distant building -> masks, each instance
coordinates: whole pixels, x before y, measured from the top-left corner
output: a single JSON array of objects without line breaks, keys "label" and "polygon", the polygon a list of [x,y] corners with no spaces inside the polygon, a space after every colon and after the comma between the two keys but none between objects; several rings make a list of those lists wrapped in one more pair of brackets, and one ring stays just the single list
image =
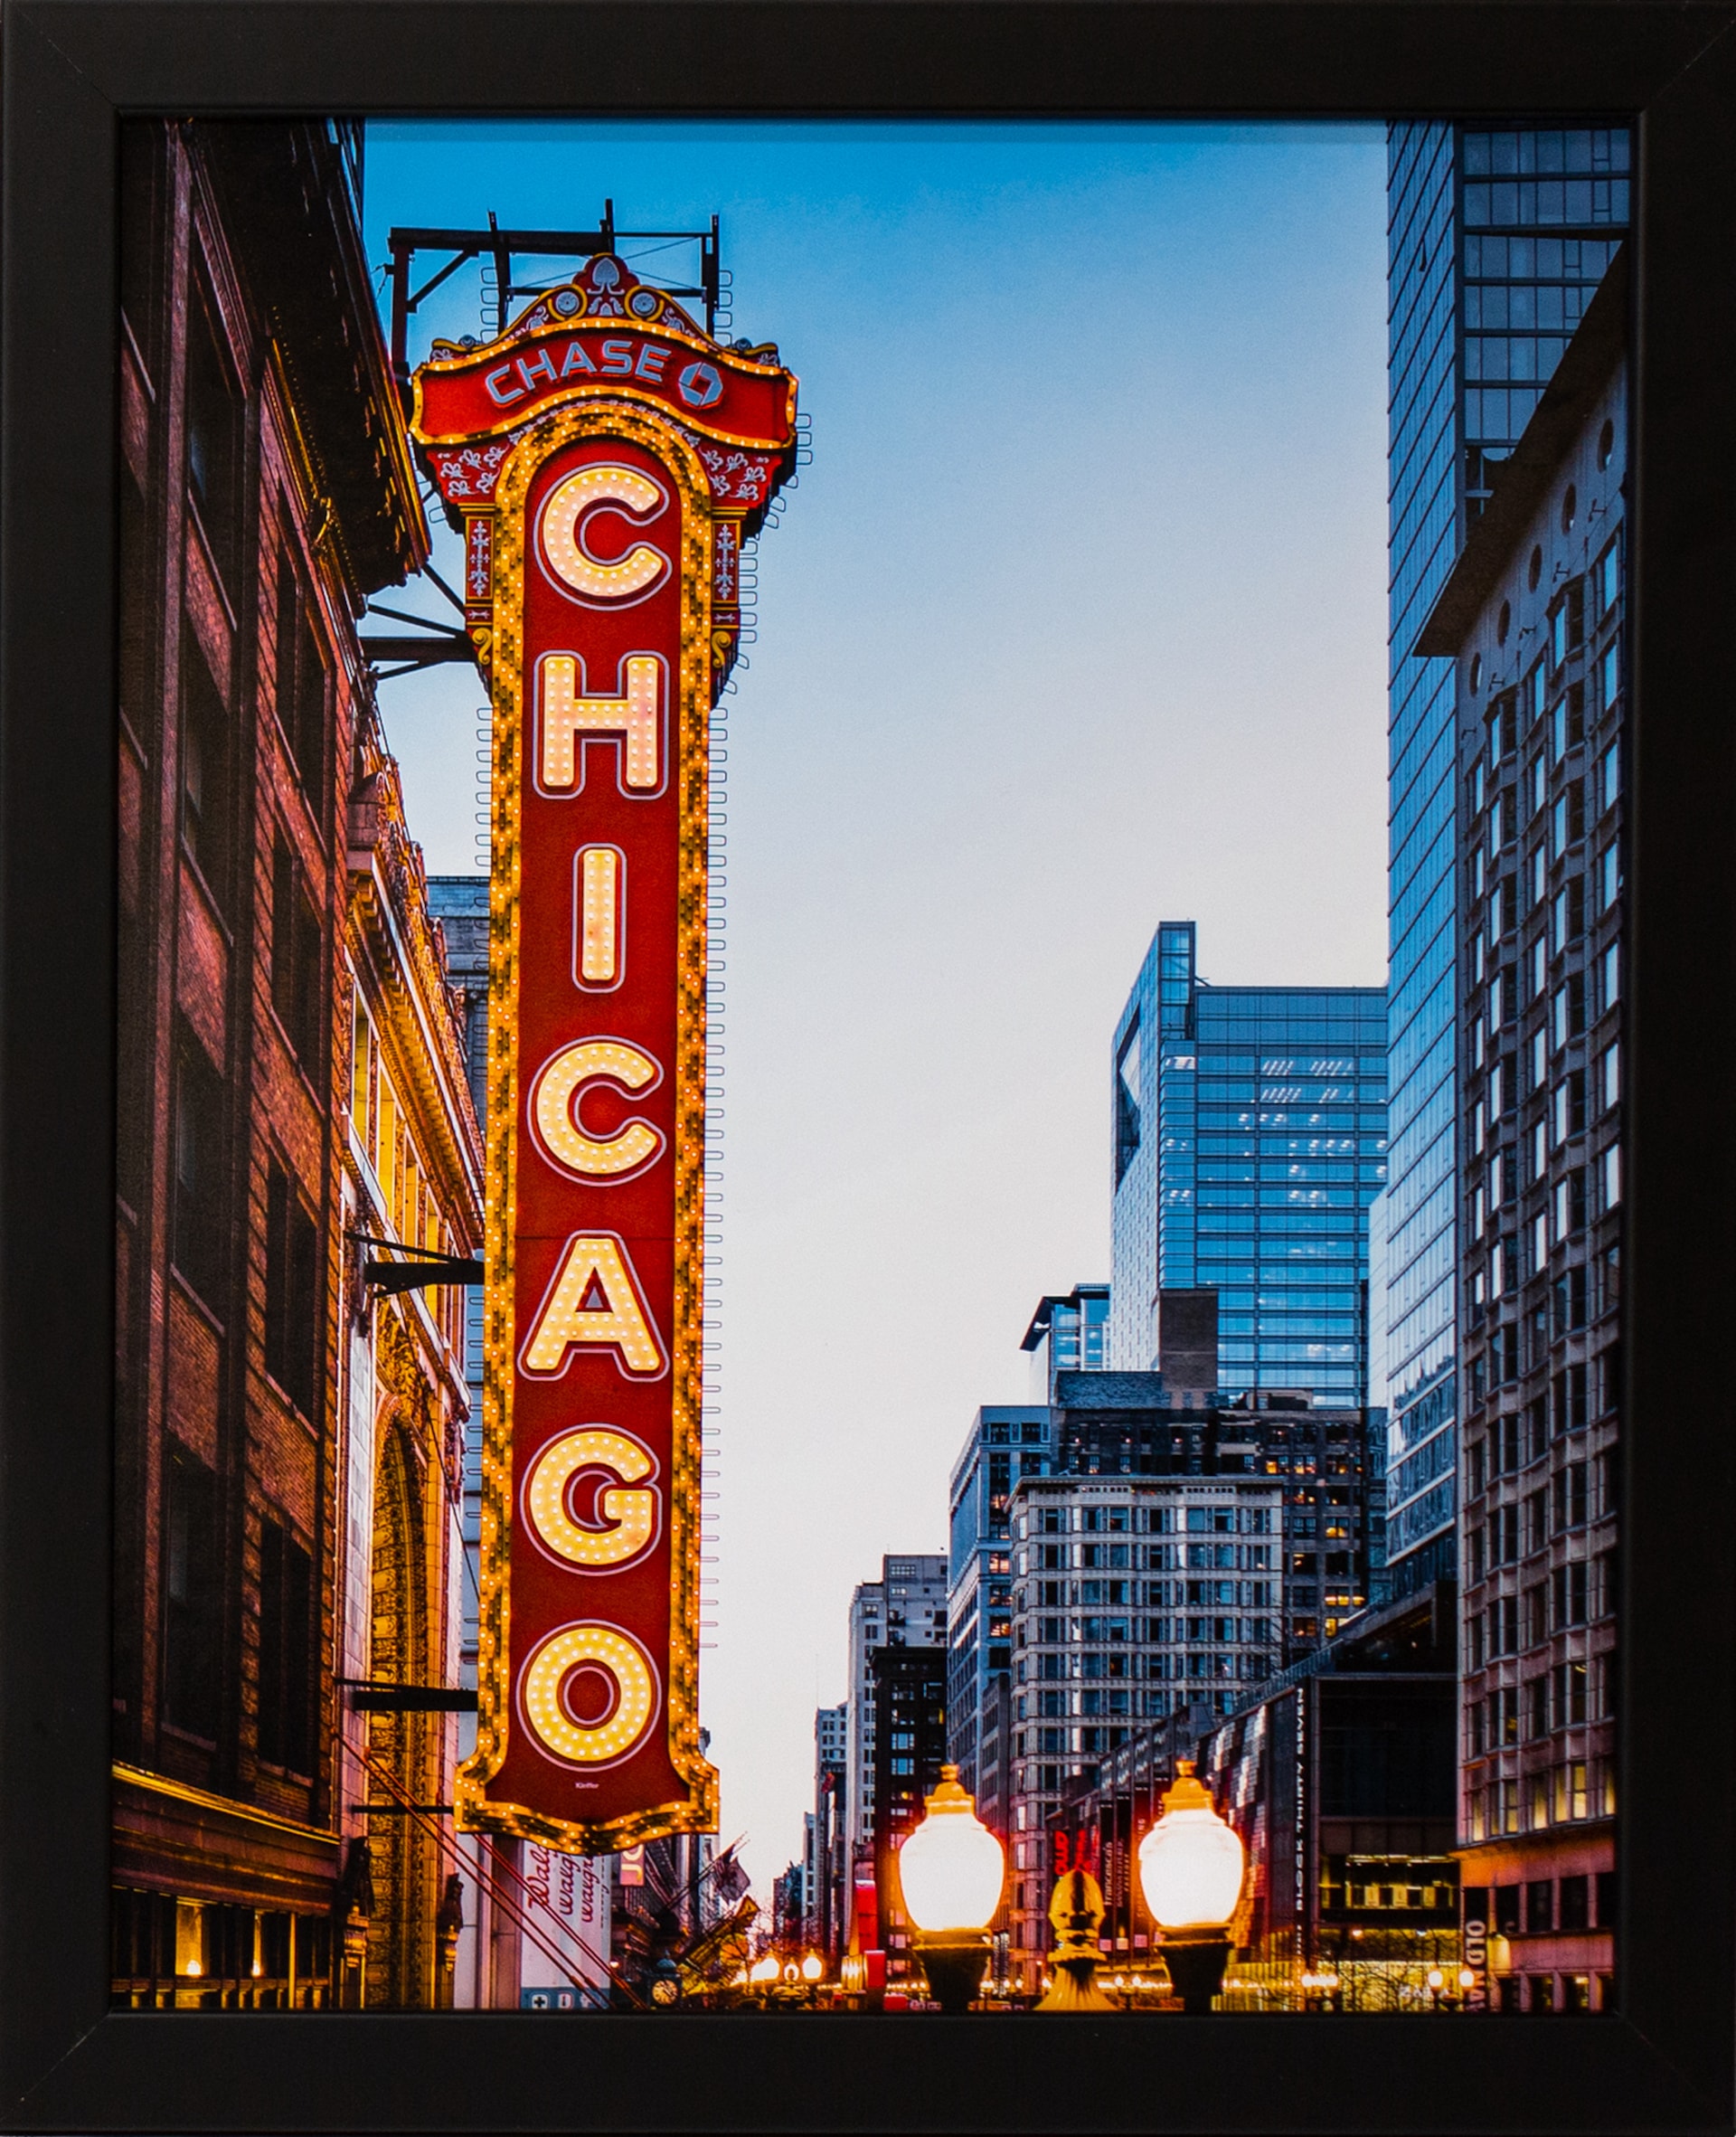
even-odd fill
[{"label": "distant building", "polygon": [[953,1470],[949,1492],[948,1694],[948,1758],[960,1768],[960,1782],[976,1798],[978,1817],[1003,1835],[1006,1830],[1006,1745],[1004,1733],[996,1735],[993,1756],[985,1756],[984,1717],[991,1687],[1006,1679],[1012,1665],[1010,1518],[1013,1488],[1020,1477],[1043,1474],[1050,1466],[1052,1413],[1046,1405],[987,1406],[978,1411]]},{"label": "distant building", "polygon": [[846,1730],[846,1833],[854,1858],[872,1859],[875,1806],[874,1732],[876,1691],[871,1657],[880,1647],[915,1645],[945,1648],[947,1637],[947,1560],[944,1555],[921,1554],[883,1557],[881,1581],[860,1584],[853,1593],[849,1630],[850,1647]]},{"label": "distant building", "polygon": [[[1197,1480],[1061,1475],[1022,1480],[1014,1492],[1016,1681],[1012,1735],[1010,1959],[1026,1990],[1034,1988],[1048,1935],[1047,1911],[1054,1877],[1047,1838],[1049,1820],[1067,1790],[1096,1776],[1102,1756],[1126,1741],[1147,1715],[1164,1714],[1192,1689],[1229,1703],[1269,1674],[1278,1661],[1281,1624],[1284,1485],[1262,1473]],[[1213,1569],[1213,1577],[1148,1579],[1184,1573],[1192,1560]]]},{"label": "distant building", "polygon": [[[1010,1688],[1011,1652],[1009,1527],[1013,1489],[1018,1479],[1051,1473],[1059,1461],[1060,1389],[1064,1381],[1077,1404],[1098,1389],[1108,1402],[1127,1402],[1122,1379],[1080,1380],[1080,1374],[1105,1373],[1109,1293],[1108,1285],[1080,1283],[1068,1294],[1045,1295],[1038,1303],[1021,1346],[1032,1357],[1034,1401],[1027,1405],[986,1407],[978,1412],[953,1470],[949,1493],[948,1752],[986,1823],[1005,1834],[1010,1808],[1011,1733],[1006,1726],[985,1729],[992,1693]],[[1211,1291],[1163,1294],[1159,1302],[1161,1388],[1142,1376],[1139,1399],[1204,1407],[1216,1385],[1216,1296]],[[997,1724],[1010,1719],[1011,1698],[995,1702]]]},{"label": "distant building", "polygon": [[[428,877],[429,907],[440,927],[446,975],[457,999],[463,1024],[465,1065],[474,1110],[479,1123],[485,1117],[488,982],[488,877],[474,875]],[[463,1683],[473,1688],[476,1682],[479,1598],[483,1343],[483,1289],[478,1283],[466,1291],[466,1371],[470,1414],[465,1435],[462,1475],[464,1568],[460,1603],[460,1659]]]},{"label": "distant building", "polygon": [[804,1900],[805,1875],[803,1863],[796,1859],[774,1878],[770,1929],[773,1948],[782,1956],[793,1957],[806,1943],[806,1918]]},{"label": "distant building", "polygon": [[946,1755],[946,1650],[939,1642],[932,1645],[885,1645],[874,1650],[870,1661],[874,1683],[873,1856],[879,1902],[879,1946],[886,1954],[887,1984],[893,1985],[910,1972],[911,1925],[904,1909],[896,1868],[897,1852],[924,1813],[924,1798],[936,1788]]},{"label": "distant building", "polygon": [[835,1963],[844,1949],[848,1896],[849,1851],[844,1836],[845,1787],[848,1757],[847,1702],[816,1711],[816,1793],[813,1826],[815,1941],[824,1957]]},{"label": "distant building", "polygon": [[[1349,1409],[1368,1403],[1368,1206],[1385,1177],[1386,990],[1369,988],[1214,987],[1197,976],[1194,922],[1165,921],[1157,930],[1115,1031],[1112,1051],[1112,1275],[1108,1363],[1117,1370],[1146,1372],[1159,1364],[1159,1295],[1217,1292],[1216,1388],[1231,1395],[1304,1388],[1320,1404]],[[1196,1346],[1197,1367],[1214,1362]]]},{"label": "distant building", "polygon": [[1495,1990],[1505,2009],[1602,2009],[1614,1972],[1615,1721],[1620,1297],[1626,577],[1627,269],[1619,253],[1578,326],[1435,604],[1417,650],[1453,657],[1466,861],[1458,907],[1462,1191],[1458,1226],[1464,1699],[1459,1830],[1465,1886],[1486,1896],[1512,1958]]},{"label": "distant building", "polygon": [[1109,1364],[1108,1345],[1110,1289],[1108,1283],[1078,1283],[1068,1295],[1047,1295],[1040,1301],[1021,1347],[1031,1358],[1030,1398],[1033,1404],[1047,1404],[1053,1400],[1053,1375],[1061,1370],[1099,1370]]}]

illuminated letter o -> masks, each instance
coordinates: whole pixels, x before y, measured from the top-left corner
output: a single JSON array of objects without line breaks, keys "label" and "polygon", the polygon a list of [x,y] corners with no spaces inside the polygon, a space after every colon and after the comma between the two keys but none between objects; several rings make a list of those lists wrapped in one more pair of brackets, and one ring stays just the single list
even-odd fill
[{"label": "illuminated letter o", "polygon": [[[645,1735],[658,1706],[657,1682],[651,1663],[638,1643],[613,1627],[591,1623],[568,1626],[553,1632],[538,1645],[525,1664],[521,1679],[521,1698],[527,1723],[543,1749],[563,1763],[583,1766],[606,1766],[627,1755]],[[617,1695],[611,1710],[599,1722],[589,1726],[573,1721],[561,1700],[561,1688],[571,1672],[584,1664],[597,1668],[611,1679]]]},{"label": "illuminated letter o", "polygon": [[[592,1425],[562,1435],[545,1448],[533,1465],[525,1489],[525,1508],[534,1533],[550,1551],[571,1565],[594,1571],[622,1565],[640,1555],[656,1534],[660,1493],[642,1481],[655,1474],[656,1464],[639,1441],[616,1429]],[[599,1512],[610,1526],[593,1529],[576,1524],[568,1510],[566,1492],[574,1476],[585,1469],[604,1470],[618,1480],[599,1493]]]}]

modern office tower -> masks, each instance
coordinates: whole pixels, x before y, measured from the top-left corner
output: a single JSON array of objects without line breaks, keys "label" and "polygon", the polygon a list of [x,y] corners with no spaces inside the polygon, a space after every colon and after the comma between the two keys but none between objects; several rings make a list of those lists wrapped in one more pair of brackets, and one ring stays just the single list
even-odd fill
[{"label": "modern office tower", "polygon": [[926,1797],[937,1787],[946,1754],[946,1654],[943,1638],[933,1644],[885,1645],[874,1650],[870,1660],[874,1685],[873,1856],[879,1902],[879,1947],[885,1952],[888,1986],[910,1973],[910,1929],[896,1873],[896,1851],[923,1816]]},{"label": "modern office tower", "polygon": [[1218,1387],[1231,1394],[1300,1388],[1323,1404],[1352,1408],[1367,1402],[1367,1207],[1384,1178],[1387,1024],[1384,989],[1214,987],[1197,977],[1194,922],[1163,922],[1154,939],[1115,1031],[1112,1072],[1113,1135],[1112,1272],[1109,1363],[1118,1370],[1145,1371],[1158,1362],[1158,1294],[1215,1288],[1219,1300]]},{"label": "modern office tower", "polygon": [[857,1585],[851,1603],[846,1737],[846,1834],[852,1858],[869,1856],[873,1836],[875,1684],[871,1657],[882,1646],[930,1645],[944,1650],[947,1640],[947,1557],[938,1554],[883,1557],[881,1581]]},{"label": "modern office tower", "polygon": [[1403,121],[1389,129],[1390,415],[1390,1182],[1382,1227],[1386,1243],[1384,1297],[1373,1300],[1391,1409],[1389,1541],[1397,1588],[1452,1575],[1456,1447],[1455,1189],[1454,877],[1460,854],[1454,799],[1455,700],[1451,668],[1415,651],[1419,633],[1490,489],[1494,472],[1519,436],[1609,262],[1628,219],[1629,140],[1625,129],[1492,131]]},{"label": "modern office tower", "polygon": [[1464,1587],[1460,1853],[1467,1905],[1506,1938],[1512,1965],[1495,1984],[1505,2009],[1602,2009],[1613,1973],[1615,1567],[1621,1167],[1620,1075],[1627,270],[1619,258],[1586,311],[1429,616],[1417,651],[1450,659],[1465,856],[1458,914],[1462,1141],[1459,1253]]},{"label": "modern office tower", "polygon": [[998,1735],[994,1760],[985,1761],[982,1731],[990,1687],[1011,1669],[1009,1522],[1012,1488],[1019,1476],[1043,1474],[1049,1466],[1051,1412],[1045,1404],[979,1408],[952,1472],[949,1493],[948,1677],[948,1758],[959,1766],[961,1783],[976,1796],[978,1816],[995,1830],[1005,1831],[1005,1737]]},{"label": "modern office tower", "polygon": [[1053,1400],[1053,1376],[1060,1370],[1100,1369],[1109,1366],[1108,1345],[1110,1288],[1108,1283],[1078,1283],[1068,1295],[1045,1295],[1041,1300],[1021,1347],[1031,1357],[1030,1397],[1033,1404],[1046,1404]]},{"label": "modern office tower", "polygon": [[847,1763],[847,1702],[836,1706],[816,1709],[815,1720],[816,1756],[816,1794],[813,1816],[816,1875],[816,1943],[823,1955],[835,1961],[842,1949],[849,1852],[844,1845],[844,1806]]}]

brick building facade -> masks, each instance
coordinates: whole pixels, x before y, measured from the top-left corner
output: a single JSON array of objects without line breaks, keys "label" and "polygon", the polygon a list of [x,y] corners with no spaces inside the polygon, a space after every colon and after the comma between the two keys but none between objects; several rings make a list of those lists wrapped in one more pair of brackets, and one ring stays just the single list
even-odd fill
[{"label": "brick building facade", "polygon": [[420,568],[428,543],[359,236],[359,134],[324,123],[130,124],[123,130],[120,409],[119,1001],[117,1266],[114,1997],[131,2007],[224,2009],[439,2002],[452,1931],[442,1846],[420,1820],[368,1814],[369,1797],[441,1801],[450,1776],[451,1716],[349,1713],[344,1678],[448,1683],[454,1643],[458,1451],[464,1412],[462,1294],[448,1289],[375,1300],[362,1280],[360,1231],[470,1254],[479,1235],[478,1153],[454,1010],[355,626],[369,593]]}]

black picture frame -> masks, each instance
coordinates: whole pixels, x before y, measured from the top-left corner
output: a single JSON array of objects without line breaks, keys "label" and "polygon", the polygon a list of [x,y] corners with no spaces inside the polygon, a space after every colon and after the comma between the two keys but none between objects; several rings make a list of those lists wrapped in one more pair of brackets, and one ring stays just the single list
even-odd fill
[{"label": "black picture frame", "polygon": [[[1732,1116],[1736,637],[1736,9],[1729,5],[1512,4],[1512,0],[11,0],[5,15],[4,461],[0,463],[0,2116],[14,2130],[1712,2131],[1732,2124],[1731,1376],[1722,1341],[1736,1290]],[[1080,2019],[1071,2024],[627,2018],[585,2031],[580,2057],[512,2013],[153,2016],[107,2008],[109,1503],[113,1340],[113,631],[116,121],[124,112],[1630,116],[1638,128],[1630,1047],[1618,2013],[1569,2025],[1418,2018]]]}]

